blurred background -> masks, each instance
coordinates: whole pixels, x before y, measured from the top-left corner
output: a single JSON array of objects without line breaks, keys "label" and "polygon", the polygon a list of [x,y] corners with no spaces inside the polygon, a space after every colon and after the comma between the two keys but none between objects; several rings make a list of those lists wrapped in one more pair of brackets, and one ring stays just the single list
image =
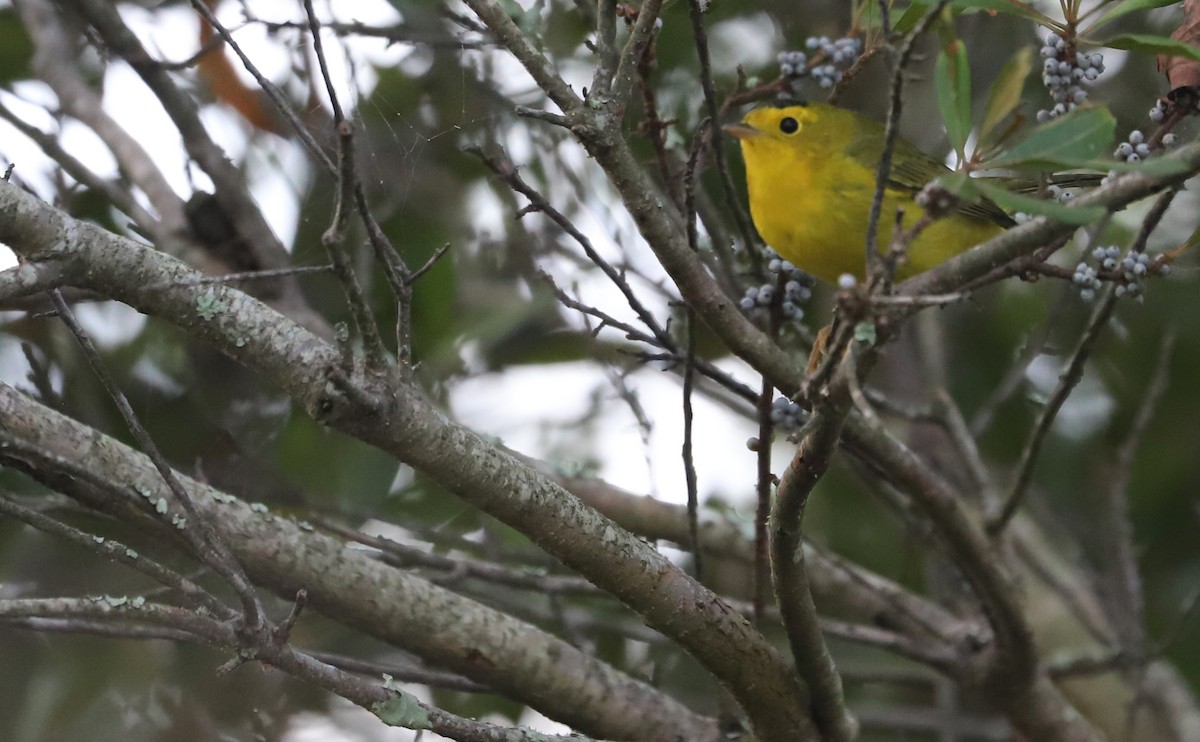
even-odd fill
[{"label": "blurred background", "polygon": [[[359,168],[378,219],[411,266],[420,266],[445,244],[449,249],[415,285],[413,338],[418,383],[456,419],[572,476],[595,476],[628,491],[684,502],[679,368],[644,359],[645,347],[558,303],[543,272],[567,293],[626,322],[636,319],[617,291],[561,230],[542,214],[515,215],[525,204],[464,148],[501,153],[627,277],[646,306],[676,333],[682,325],[678,296],[601,173],[560,129],[515,115],[513,103],[544,108],[546,101],[517,63],[493,46],[458,2],[364,0],[349,4],[317,2],[327,53],[343,104],[356,124]],[[452,551],[471,548],[537,563],[526,541],[384,454],[319,426],[275,389],[168,326],[111,301],[79,302],[76,311],[160,448],[177,468],[242,497]],[[1188,325],[1197,303],[1195,257],[1185,251],[1168,279],[1150,281],[1143,301],[1123,301],[1056,424],[1036,470],[1030,505],[1104,594],[1113,568],[1097,493],[1114,475],[1116,452],[1158,367],[1164,335],[1174,333],[1165,388],[1129,472],[1130,513],[1142,574],[1149,642],[1200,689],[1200,419],[1200,331]],[[226,658],[200,647],[31,632],[0,625],[0,737],[12,741],[197,739],[412,740],[329,695],[252,665],[220,678],[213,671]],[[919,404],[942,386],[958,401],[998,482],[1004,482],[1091,309],[1073,285],[1047,280],[1007,280],[953,307],[928,311],[891,349],[873,381],[896,398]],[[203,25],[188,2],[125,2],[117,8],[144,44],[201,103],[204,125],[244,175],[250,191],[297,266],[325,264],[320,237],[331,221],[334,188],[289,132],[222,87],[234,80],[255,96],[262,92],[227,48],[228,69],[195,64]],[[852,465],[839,461],[810,503],[805,529],[816,543],[904,584],[936,593],[945,567],[929,557],[918,531],[872,494]],[[706,18],[719,97],[733,91],[740,69],[751,83],[778,76],[777,53],[803,48],[808,37],[842,38],[852,27],[851,2],[762,0],[754,3],[713,2]],[[37,393],[73,417],[125,441],[129,435],[64,327],[27,306],[0,311],[0,380]],[[470,594],[524,615],[675,691],[699,709],[717,696],[688,658],[649,637],[580,627],[631,622],[613,603],[563,597],[517,606],[501,587],[474,584]],[[226,1],[213,8],[257,67],[294,103],[330,154],[329,112],[298,3]],[[65,61],[101,99],[106,113],[145,148],[179,198],[202,200],[212,185],[189,161],[165,111],[132,69],[80,39],[79,57]],[[35,45],[16,7],[0,1],[0,105],[100,176],[120,180],[115,160],[91,128],[69,115],[31,62]],[[696,469],[705,516],[731,518],[753,533],[755,457],[745,443],[758,430],[750,406],[716,392],[696,397]],[[0,520],[0,597],[131,592],[146,589],[136,576],[10,520]],[[685,154],[704,112],[686,3],[666,8],[651,75],[668,146]],[[15,166],[11,178],[44,199],[121,234],[141,239],[105,196],[67,175],[43,143],[0,119],[0,164]],[[1102,48],[1106,69],[1089,96],[1117,116],[1119,137],[1152,127],[1146,113],[1167,89],[1151,55]],[[541,0],[514,4],[576,91],[591,83],[589,3]],[[960,17],[954,28],[967,45],[978,112],[1000,69],[1022,45],[1037,49],[1046,32],[1025,18],[981,13]],[[906,90],[903,136],[954,164],[931,84],[936,39],[928,40]],[[386,661],[405,657],[336,623],[308,614],[294,637],[305,646]],[[459,714],[520,721],[547,730],[564,730],[499,696],[429,689],[417,693]],[[937,705],[946,689],[929,674],[916,684],[849,682],[853,703]],[[846,88],[841,104],[882,119],[890,71],[878,57]],[[1149,243],[1152,253],[1186,244],[1196,226],[1196,194],[1184,190]],[[348,320],[343,294],[333,277],[318,272],[297,277],[308,303],[332,323]],[[395,304],[364,240],[350,241],[382,327],[394,323]],[[873,650],[834,642],[847,674],[915,670]],[[1128,14],[1103,32],[1170,33],[1179,20],[1176,8]],[[758,376],[701,330],[700,355],[757,390]],[[1102,243],[1127,245],[1146,211],[1143,203],[1116,215]],[[831,290],[818,285],[804,310],[812,332],[830,320]],[[0,468],[0,493],[46,498],[30,479]],[[648,163],[653,157],[640,105],[627,115],[629,136]],[[723,224],[731,223],[718,176],[710,167],[701,185]],[[1029,121],[1048,99],[1036,73],[1028,78],[1021,109]],[[116,527],[62,502],[60,516],[102,534]],[[907,434],[919,450],[936,451],[938,432],[913,424]],[[934,739],[929,733],[867,733],[863,739]],[[740,159],[729,141],[724,144],[742,203]],[[775,442],[779,470],[794,447],[781,437]],[[1058,255],[1063,265],[1079,263],[1082,244]],[[798,332],[786,337],[801,358],[808,350]],[[811,83],[804,94],[819,100],[828,92]],[[746,266],[743,287],[761,283]],[[0,247],[0,267],[15,260]]]}]

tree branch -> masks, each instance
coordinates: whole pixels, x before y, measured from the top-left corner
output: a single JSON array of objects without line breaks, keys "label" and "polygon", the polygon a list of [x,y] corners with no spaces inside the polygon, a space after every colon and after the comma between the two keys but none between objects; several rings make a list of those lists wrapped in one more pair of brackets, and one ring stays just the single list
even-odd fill
[{"label": "tree branch", "polygon": [[[202,513],[209,517],[253,580],[288,598],[305,588],[310,606],[324,614],[488,686],[586,732],[617,739],[639,734],[666,742],[683,733],[690,739],[716,742],[716,723],[694,714],[669,697],[527,623],[436,586],[405,571],[387,565],[292,520],[280,517],[177,474]],[[0,384],[0,432],[32,443],[17,451],[0,439],[0,461],[20,460],[51,486],[95,508],[113,507],[112,500],[91,486],[81,472],[113,482],[119,491],[132,487],[150,499],[173,497],[148,459],[124,445],[24,397],[12,387]],[[70,476],[53,477],[60,470]]]}]

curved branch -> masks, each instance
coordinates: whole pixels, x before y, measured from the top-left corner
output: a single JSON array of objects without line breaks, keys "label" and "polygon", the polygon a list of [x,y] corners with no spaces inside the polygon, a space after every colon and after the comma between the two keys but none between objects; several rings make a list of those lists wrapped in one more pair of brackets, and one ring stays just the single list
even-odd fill
[{"label": "curved branch", "polygon": [[[176,475],[202,513],[209,518],[253,580],[288,598],[305,589],[310,606],[336,619],[495,689],[577,728],[606,737],[671,741],[678,735],[709,742],[717,738],[713,721],[696,715],[671,698],[533,626],[374,559],[300,523],[271,514],[182,475]],[[88,484],[88,477],[100,477],[154,500],[174,498],[147,457],[120,443],[35,402],[9,386],[0,383],[0,461],[14,456],[48,479],[47,484],[93,506],[112,508],[113,501]],[[3,440],[9,436],[29,443],[17,451]]]},{"label": "curved branch", "polygon": [[343,374],[336,349],[247,295],[229,287],[188,285],[196,273],[172,258],[69,217],[8,184],[0,183],[0,239],[29,261],[60,259],[74,284],[95,288],[148,314],[165,318],[278,384],[321,422],[373,445],[422,471],[468,502],[529,536],[535,543],[640,614],[649,625],[676,641],[724,683],[769,740],[813,737],[803,692],[783,657],[744,618],[648,544],[580,502],[550,478],[445,416],[414,388],[395,377],[371,375],[350,379]]},{"label": "curved branch", "polygon": [[[268,642],[255,647],[254,659],[340,696],[374,713],[388,725],[418,730],[427,729],[460,742],[553,742],[559,740],[590,740],[577,736],[550,736],[519,728],[502,727],[465,718],[425,703],[393,686],[390,677],[382,684],[361,678],[294,648],[285,642]],[[164,637],[189,638],[233,652],[242,651],[241,639],[231,625],[201,614],[167,605],[110,597],[52,598],[0,600],[0,621],[15,621],[34,629],[44,620],[65,632],[78,625],[80,631],[120,636],[123,628],[128,627],[127,636],[151,638],[156,633]],[[239,654],[238,662],[247,661]]]}]

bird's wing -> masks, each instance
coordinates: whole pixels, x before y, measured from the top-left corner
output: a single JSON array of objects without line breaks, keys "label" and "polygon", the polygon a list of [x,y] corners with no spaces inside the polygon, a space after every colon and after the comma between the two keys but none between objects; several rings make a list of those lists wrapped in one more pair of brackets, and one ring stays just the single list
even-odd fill
[{"label": "bird's wing", "polygon": [[[897,138],[893,151],[893,160],[887,183],[888,188],[914,195],[936,178],[952,171],[943,164],[906,141]],[[883,148],[883,129],[873,127],[853,137],[845,151],[846,155],[872,169],[878,168],[878,154]],[[975,218],[992,222],[1009,228],[1015,223],[1005,211],[993,202],[984,197],[974,201],[961,200],[954,209],[959,213]]]}]

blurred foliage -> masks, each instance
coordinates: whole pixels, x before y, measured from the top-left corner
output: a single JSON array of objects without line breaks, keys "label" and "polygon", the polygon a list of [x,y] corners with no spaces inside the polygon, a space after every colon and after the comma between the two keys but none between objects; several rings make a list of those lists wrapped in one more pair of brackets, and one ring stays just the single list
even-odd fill
[{"label": "blurred foliage", "polygon": [[[483,54],[449,45],[417,45],[400,65],[374,70],[378,81],[357,101],[358,150],[367,193],[382,227],[412,268],[421,266],[445,243],[450,250],[414,287],[414,353],[420,382],[440,400],[458,380],[487,371],[592,358],[632,366],[625,339],[614,333],[595,337],[558,307],[534,267],[567,243],[548,219],[513,217],[524,201],[510,195],[461,146],[503,142],[533,182],[551,185],[555,204],[572,215],[615,208],[594,181],[567,182],[552,161],[570,146],[544,124],[518,119],[495,85],[500,74]],[[363,444],[323,429],[271,388],[163,323],[151,319],[129,337],[104,346],[110,369],[173,465],[251,500],[360,520],[375,517],[398,523],[443,551],[476,549],[537,562],[525,538],[465,506],[436,484]],[[1200,332],[1183,320],[1195,314],[1195,259],[1186,254],[1172,279],[1152,283],[1144,304],[1124,302],[1089,365],[1088,378],[1097,384],[1103,413],[1092,426],[1052,437],[1037,470],[1036,505],[1054,513],[1063,529],[1081,537],[1095,524],[1097,493],[1140,400],[1167,328],[1178,333],[1168,387],[1137,455],[1129,490],[1152,636],[1172,639],[1166,655],[1200,689],[1200,620],[1181,624],[1181,608],[1200,582],[1196,491],[1200,490],[1200,414],[1192,380],[1200,377]],[[52,740],[278,739],[297,710],[329,708],[330,698],[294,681],[250,667],[216,678],[214,670],[225,658],[200,647],[0,630],[0,729],[12,741]],[[1028,337],[1044,332],[1048,356],[1071,347],[1089,311],[1075,292],[1047,280],[991,288],[965,305],[939,311],[950,388],[970,420],[1009,371]],[[840,466],[823,482],[807,521],[815,541],[907,586],[924,587],[935,570],[918,534],[870,494],[850,466]],[[738,51],[767,50],[744,70],[750,78],[771,79],[776,51],[799,48],[808,35],[841,36],[851,23],[851,4],[840,0],[766,0],[757,4],[714,3],[706,18],[717,56],[714,74],[721,94],[734,89]],[[148,589],[146,584],[79,551],[0,519],[0,585],[4,595]],[[124,426],[63,329],[54,321],[0,314],[0,342],[27,341],[50,370],[56,408],[128,442]],[[1008,14],[968,13],[952,25],[971,59],[952,106],[978,122],[1015,42],[1036,43],[1030,21]],[[655,55],[661,117],[678,121],[671,133],[689,141],[704,110],[685,2],[668,3]],[[670,648],[595,630],[586,641],[599,656],[680,694],[697,708],[716,708],[719,694],[689,658]],[[1147,125],[1146,112],[1164,88],[1151,56],[1108,51],[1110,71],[1092,87],[1092,99],[1115,117],[1118,137]],[[1044,391],[1026,381],[999,407],[980,444],[1002,483],[1020,451]],[[951,151],[932,88],[938,40],[929,38],[913,71],[903,123],[904,135],[929,152]],[[586,81],[588,28],[573,2],[546,2],[534,17],[544,48],[575,81]],[[564,610],[589,612],[597,623],[630,624],[630,617],[613,605],[582,598],[531,599],[521,607],[500,587],[473,584],[474,594],[573,638]],[[330,178],[318,177],[300,192],[293,253],[300,265],[327,262],[319,239],[329,223],[334,195]],[[30,77],[30,42],[12,8],[0,8],[0,87],[11,92]],[[331,623],[306,617],[296,639],[305,646],[384,658],[391,651]],[[878,117],[887,109],[887,70],[877,58],[846,92],[842,103]],[[433,700],[457,714],[518,719],[520,706],[495,696],[436,692]],[[334,322],[348,318],[344,298],[332,277],[317,274],[300,279],[312,307]],[[116,232],[123,228],[96,191],[62,192],[65,207]],[[432,3],[395,1],[407,27],[443,37],[451,27]],[[931,690],[851,686],[851,702],[932,704]],[[910,353],[895,351],[879,380],[920,396],[922,371]],[[1163,11],[1122,15],[1105,32],[1168,34],[1173,16]],[[369,298],[391,347],[396,309],[389,288],[376,271]],[[50,496],[13,471],[0,470],[0,489],[43,500]],[[1021,110],[1029,121],[1046,98],[1035,72],[1021,88]],[[481,193],[506,206],[498,228],[476,226]],[[828,319],[829,292],[821,289],[808,313],[814,329]],[[1166,226],[1154,246],[1173,247],[1188,236],[1183,222]],[[362,267],[373,260],[362,230],[347,241]],[[647,163],[653,153],[631,112],[627,129]],[[122,533],[136,549],[154,548],[102,518],[88,529]],[[702,182],[714,203],[725,203],[716,173],[708,172]],[[613,225],[611,236],[628,254],[645,248]],[[1136,216],[1111,227],[1106,239],[1127,239]],[[743,509],[753,488],[742,491],[713,493]],[[862,649],[837,645],[848,659],[879,662]],[[1081,560],[1103,563],[1103,545],[1092,544]],[[1196,211],[1196,199],[1185,192],[1175,208]],[[277,42],[296,51],[298,37],[280,33]],[[550,435],[587,435],[588,425]],[[731,167],[740,183],[740,165],[730,146]],[[520,102],[540,103],[531,86]]]}]

